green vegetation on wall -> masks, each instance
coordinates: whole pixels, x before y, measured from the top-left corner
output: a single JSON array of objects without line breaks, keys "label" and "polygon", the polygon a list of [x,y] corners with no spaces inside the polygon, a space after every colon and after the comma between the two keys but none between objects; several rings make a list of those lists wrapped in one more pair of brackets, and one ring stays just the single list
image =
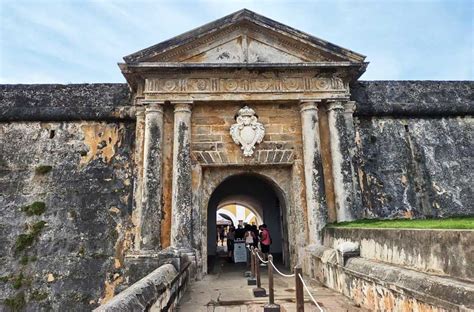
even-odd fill
[{"label": "green vegetation on wall", "polygon": [[437,219],[406,219],[386,220],[368,219],[364,219],[348,222],[329,224],[328,227],[362,228],[396,228],[419,229],[474,229],[474,217],[451,217],[453,218]]}]

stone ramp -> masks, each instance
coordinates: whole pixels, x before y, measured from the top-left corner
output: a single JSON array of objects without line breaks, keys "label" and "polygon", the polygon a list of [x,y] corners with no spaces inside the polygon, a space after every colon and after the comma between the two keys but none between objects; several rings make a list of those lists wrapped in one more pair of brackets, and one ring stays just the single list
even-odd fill
[{"label": "stone ramp", "polygon": [[[243,274],[246,270],[245,265],[228,263],[221,259],[216,264],[214,270],[215,274],[206,275],[202,280],[192,283],[180,301],[177,310],[181,312],[193,312],[197,311],[214,312],[252,312],[263,311],[263,307],[268,301],[268,297],[260,298],[255,298],[252,292],[253,286],[248,286],[247,281]],[[320,284],[306,279],[308,285],[311,289],[313,295],[324,310],[325,311],[368,311],[354,306],[350,299],[336,292],[324,287]],[[275,273],[275,302],[281,306],[283,311],[296,312],[294,278],[284,278]],[[305,311],[319,311],[311,301],[309,297],[305,293]],[[262,275],[262,287],[268,291],[268,281],[266,271],[267,267],[261,267]]]}]

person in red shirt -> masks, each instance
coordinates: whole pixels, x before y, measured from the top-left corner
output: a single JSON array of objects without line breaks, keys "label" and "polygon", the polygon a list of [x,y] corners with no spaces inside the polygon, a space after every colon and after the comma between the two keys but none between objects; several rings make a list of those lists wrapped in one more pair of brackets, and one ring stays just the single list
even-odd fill
[{"label": "person in red shirt", "polygon": [[264,255],[264,260],[267,260],[269,252],[270,252],[270,246],[272,242],[270,234],[266,224],[263,224],[259,226],[260,232],[260,242],[261,250]]}]

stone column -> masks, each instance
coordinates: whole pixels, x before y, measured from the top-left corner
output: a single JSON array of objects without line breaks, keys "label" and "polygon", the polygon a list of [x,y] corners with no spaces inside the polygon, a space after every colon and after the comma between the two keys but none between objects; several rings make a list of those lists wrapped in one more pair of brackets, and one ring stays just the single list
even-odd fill
[{"label": "stone column", "polygon": [[352,162],[355,141],[354,134],[354,129],[352,116],[354,104],[351,102],[330,102],[328,105],[328,121],[330,136],[330,143],[332,163],[332,169],[334,184],[337,219],[338,222],[353,220],[354,190],[355,174]]},{"label": "stone column", "polygon": [[143,188],[141,222],[141,250],[160,250],[161,247],[160,236],[162,213],[162,167],[163,127],[163,107],[162,103],[152,102],[145,102],[145,122],[143,172]]},{"label": "stone column", "polygon": [[181,102],[174,105],[174,132],[173,155],[172,200],[171,244],[171,246],[184,249],[192,249],[192,233],[193,229],[192,214],[192,170],[190,152],[191,122],[191,114],[192,102]]},{"label": "stone column", "polygon": [[327,209],[325,201],[323,171],[320,150],[319,124],[318,119],[318,109],[317,105],[320,101],[301,101],[300,107],[302,126],[303,150],[304,173],[305,179],[305,188],[307,207],[309,242],[311,245],[321,243],[320,231],[325,226],[327,218]]}]

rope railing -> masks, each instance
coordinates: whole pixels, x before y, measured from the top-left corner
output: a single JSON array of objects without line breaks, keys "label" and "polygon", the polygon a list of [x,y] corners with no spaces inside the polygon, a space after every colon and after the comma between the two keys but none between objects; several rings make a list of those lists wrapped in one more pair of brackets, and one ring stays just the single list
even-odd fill
[{"label": "rope railing", "polygon": [[259,252],[254,250],[255,253],[259,259],[262,263],[267,264],[269,261],[268,260],[266,261],[261,258],[259,254]]},{"label": "rope railing", "polygon": [[278,270],[276,266],[274,264],[272,260],[271,262],[270,262],[274,269],[277,273],[284,277],[290,278],[295,276],[294,272],[293,274],[285,274]]},{"label": "rope railing", "polygon": [[320,307],[318,303],[313,296],[309,290],[309,289],[306,284],[301,274],[298,274],[298,276],[302,283],[306,291],[315,305],[316,305],[321,312],[324,312],[322,308]]},{"label": "rope railing", "polygon": [[[273,258],[270,254],[268,260],[265,261],[260,255],[258,248],[250,248],[250,244],[247,247],[253,259],[252,262],[253,265],[257,266],[259,265],[259,261],[265,264],[271,263],[268,267],[269,274],[269,282],[270,292],[269,301],[268,305],[264,306],[264,311],[277,311],[276,308],[277,306],[279,311],[279,305],[274,304],[273,275],[273,270],[277,272],[280,275],[286,278],[295,278],[296,298],[297,311],[304,311],[304,297],[303,288],[305,289],[311,300],[320,312],[325,312],[318,303],[309,289],[307,285],[302,276],[302,271],[300,266],[295,267],[295,273],[289,274],[282,273],[276,266],[273,261]],[[260,274],[259,270],[255,270],[257,276],[258,282],[260,279]],[[260,288],[260,283],[258,283],[258,287]]]}]

